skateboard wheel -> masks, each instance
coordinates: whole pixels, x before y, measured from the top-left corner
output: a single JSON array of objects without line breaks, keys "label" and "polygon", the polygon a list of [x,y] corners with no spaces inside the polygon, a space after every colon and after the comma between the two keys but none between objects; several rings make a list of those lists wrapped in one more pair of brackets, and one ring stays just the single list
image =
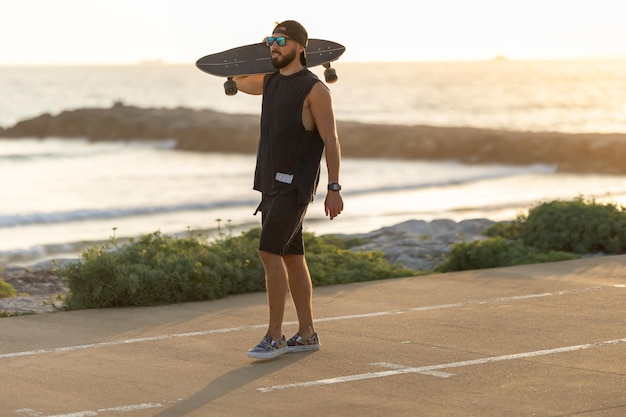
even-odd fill
[{"label": "skateboard wheel", "polygon": [[333,83],[337,81],[338,79],[338,77],[334,68],[328,68],[324,70],[324,75],[326,82],[331,83]]},{"label": "skateboard wheel", "polygon": [[228,79],[224,84],[225,95],[231,96],[236,95],[238,91],[237,86],[235,81],[231,79]]}]

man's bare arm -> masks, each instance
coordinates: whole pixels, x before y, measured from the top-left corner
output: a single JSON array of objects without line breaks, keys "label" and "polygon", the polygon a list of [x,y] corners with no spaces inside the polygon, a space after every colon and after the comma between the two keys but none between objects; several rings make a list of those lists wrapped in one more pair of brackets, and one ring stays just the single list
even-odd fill
[{"label": "man's bare arm", "polygon": [[[325,145],[325,154],[329,183],[339,183],[341,156],[341,151],[337,133],[330,91],[321,83],[317,83],[312,89],[307,98],[308,104],[316,127]],[[339,191],[328,191],[325,201],[325,210],[326,214],[331,220],[342,212],[343,208],[343,200]]]},{"label": "man's bare arm", "polygon": [[248,94],[255,95],[261,95],[263,92],[263,85],[265,74],[255,74],[257,75],[241,76],[236,76],[232,78],[236,82],[238,90]]}]

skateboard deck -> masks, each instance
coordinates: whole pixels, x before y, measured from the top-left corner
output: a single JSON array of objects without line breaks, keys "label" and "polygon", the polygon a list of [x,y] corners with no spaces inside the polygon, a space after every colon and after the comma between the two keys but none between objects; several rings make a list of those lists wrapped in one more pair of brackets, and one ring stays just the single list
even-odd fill
[{"label": "skateboard deck", "polygon": [[[227,95],[232,95],[237,93],[236,85],[231,77],[238,76],[272,73],[276,70],[272,64],[268,46],[263,43],[257,43],[243,46],[204,56],[196,62],[197,68],[208,74],[229,78],[224,86]],[[345,52],[345,47],[338,43],[326,40],[316,39],[310,39],[306,49],[307,67],[322,65],[326,68],[324,74],[326,82],[331,83],[335,82],[338,78],[334,69],[330,67],[330,62],[337,60]]]}]

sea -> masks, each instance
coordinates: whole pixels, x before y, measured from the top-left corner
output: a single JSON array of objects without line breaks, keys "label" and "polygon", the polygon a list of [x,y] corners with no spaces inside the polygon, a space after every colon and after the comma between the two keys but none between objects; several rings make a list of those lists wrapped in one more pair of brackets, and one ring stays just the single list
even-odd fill
[{"label": "sea", "polygon": [[[10,139],[0,137],[0,264],[26,265],[52,259],[73,258],[89,247],[158,231],[176,236],[197,235],[210,240],[225,233],[232,234],[260,225],[260,216],[253,216],[260,195],[251,189],[255,155],[175,151],[174,140],[109,142],[91,142],[84,138],[30,138]],[[521,131],[553,131],[573,133],[626,133],[626,61],[567,61],[521,62],[516,61],[371,63],[338,61],[335,65],[340,81],[330,86],[337,120],[371,123],[491,128]],[[626,176],[559,173],[555,166],[536,164],[513,166],[497,164],[465,164],[451,161],[359,159],[343,154],[341,178],[345,208],[342,214],[331,222],[324,214],[324,191],[308,209],[305,229],[318,235],[365,233],[411,220],[451,219],[457,221],[486,218],[496,221],[512,220],[545,200],[583,198],[620,205],[626,204]],[[118,102],[143,107],[209,109],[230,114],[260,114],[261,97],[242,94],[225,96],[222,85],[224,80],[199,72],[192,63],[113,66],[0,66],[0,126],[7,128],[22,120],[79,108],[107,108]]]}]

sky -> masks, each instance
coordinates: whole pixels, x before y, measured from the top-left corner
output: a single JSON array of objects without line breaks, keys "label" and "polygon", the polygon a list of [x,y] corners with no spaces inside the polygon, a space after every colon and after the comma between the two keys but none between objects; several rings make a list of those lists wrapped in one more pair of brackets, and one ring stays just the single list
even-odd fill
[{"label": "sky", "polygon": [[246,44],[259,42],[271,32],[275,21],[296,19],[308,29],[309,37],[333,40],[347,46],[343,61],[448,61],[489,60],[499,56],[520,60],[582,59],[591,58],[626,58],[626,9],[620,0],[443,0],[318,1],[286,0],[280,1],[152,0],[0,0],[0,65],[41,64],[117,64],[159,60],[168,63],[192,63],[202,56]]}]

